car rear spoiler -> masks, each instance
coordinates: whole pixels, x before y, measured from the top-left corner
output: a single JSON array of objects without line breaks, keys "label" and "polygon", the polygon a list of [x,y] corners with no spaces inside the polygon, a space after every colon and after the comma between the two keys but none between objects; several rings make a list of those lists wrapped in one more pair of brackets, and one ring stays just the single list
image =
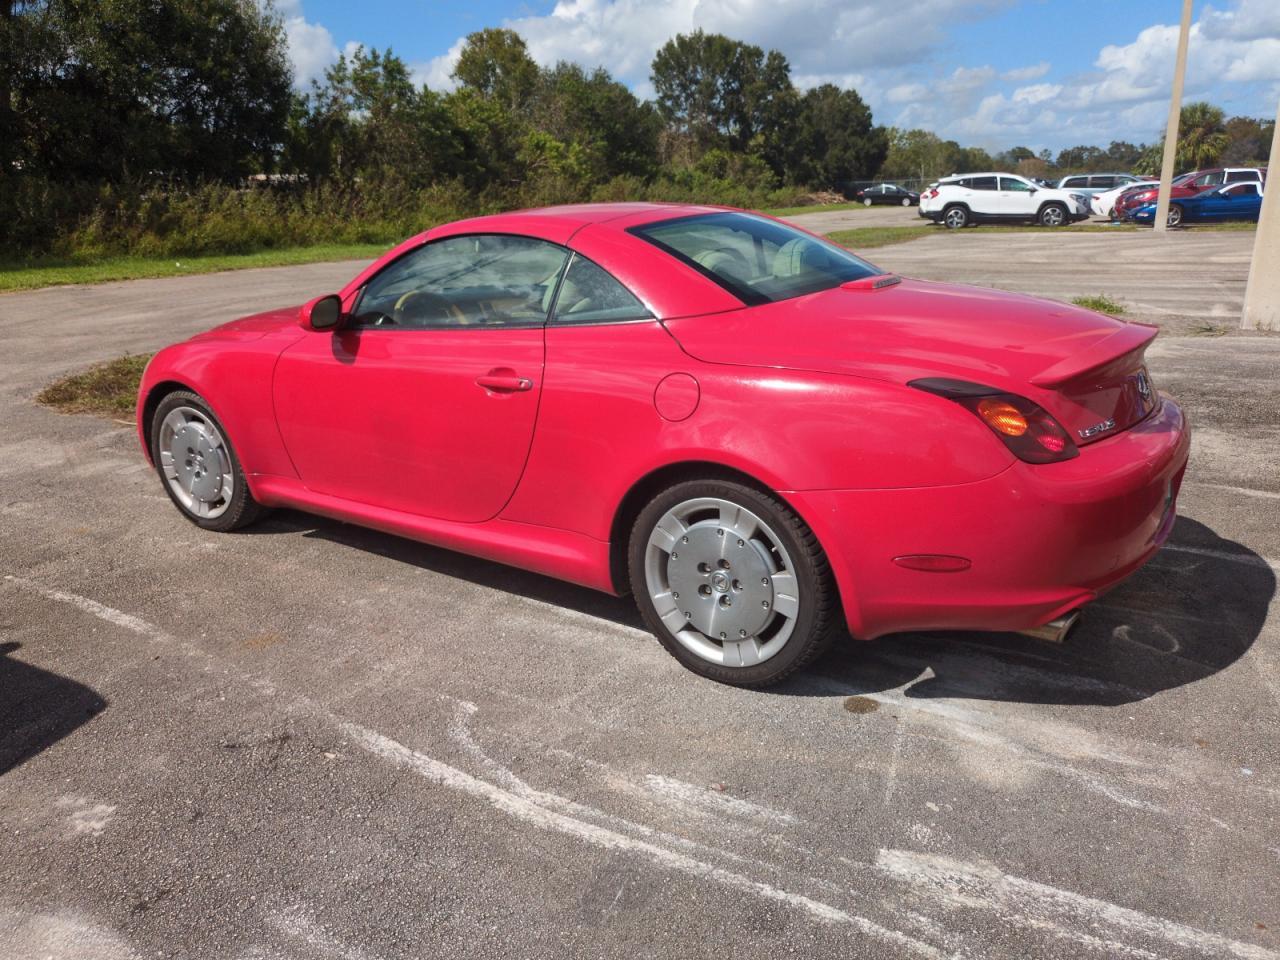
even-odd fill
[{"label": "car rear spoiler", "polygon": [[1159,334],[1159,327],[1142,323],[1130,322],[1113,334],[1056,363],[1031,378],[1030,382],[1037,387],[1054,388],[1138,350],[1143,350]]}]

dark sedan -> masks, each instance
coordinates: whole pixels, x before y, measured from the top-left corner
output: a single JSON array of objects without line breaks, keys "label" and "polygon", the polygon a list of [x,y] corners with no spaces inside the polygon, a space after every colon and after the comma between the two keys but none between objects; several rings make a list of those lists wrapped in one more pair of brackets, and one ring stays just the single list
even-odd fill
[{"label": "dark sedan", "polygon": [[868,187],[857,191],[855,198],[866,206],[874,204],[887,204],[905,206],[919,205],[919,194],[893,184],[883,183]]}]

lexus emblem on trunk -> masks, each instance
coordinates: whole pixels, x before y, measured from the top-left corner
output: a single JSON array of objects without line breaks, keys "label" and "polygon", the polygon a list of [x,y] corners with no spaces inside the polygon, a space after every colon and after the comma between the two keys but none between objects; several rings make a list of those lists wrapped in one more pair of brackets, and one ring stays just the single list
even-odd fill
[{"label": "lexus emblem on trunk", "polygon": [[1099,423],[1078,431],[1079,435],[1082,439],[1088,439],[1098,434],[1114,428],[1116,424],[1114,418],[1110,418]]}]

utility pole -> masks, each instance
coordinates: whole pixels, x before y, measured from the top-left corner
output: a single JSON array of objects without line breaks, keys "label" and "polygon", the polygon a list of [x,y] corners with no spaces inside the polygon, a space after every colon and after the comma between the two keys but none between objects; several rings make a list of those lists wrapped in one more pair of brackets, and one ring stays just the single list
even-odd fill
[{"label": "utility pole", "polygon": [[[1269,191],[1264,190],[1264,198],[1253,249],[1249,278],[1246,290],[1242,323],[1242,328],[1269,331],[1280,331],[1280,186],[1273,182]],[[1280,155],[1280,108],[1278,108],[1270,154],[1273,164]]]},{"label": "utility pole", "polygon": [[1157,208],[1153,226],[1155,232],[1163,235],[1166,231],[1172,179],[1179,133],[1181,107],[1192,10],[1192,0],[1184,0],[1180,34],[1177,52],[1171,102],[1166,131]]}]

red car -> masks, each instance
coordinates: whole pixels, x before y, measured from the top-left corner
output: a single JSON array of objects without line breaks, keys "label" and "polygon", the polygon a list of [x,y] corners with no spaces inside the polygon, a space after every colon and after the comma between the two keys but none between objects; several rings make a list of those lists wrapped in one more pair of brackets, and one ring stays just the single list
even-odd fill
[{"label": "red car", "polygon": [[1081,607],[1143,566],[1169,534],[1190,443],[1179,405],[1154,390],[1142,357],[1157,331],[1071,306],[985,289],[908,280],[882,271],[836,245],[770,218],[721,208],[651,204],[607,204],[525,211],[443,225],[404,242],[333,294],[232,322],[160,351],[143,376],[137,409],[139,438],[179,511],[206,530],[232,530],[274,505],[300,509],[467,552],[636,599],[643,617],[669,651],[691,670],[727,683],[756,686],[776,681],[813,659],[844,626],[858,639],[909,630],[947,628],[1035,632],[1057,639]]},{"label": "red car", "polygon": [[[1157,200],[1159,187],[1158,180],[1154,185],[1136,186],[1122,193],[1115,201],[1111,216],[1114,221],[1127,219],[1138,209]],[[1199,192],[1198,188],[1187,185],[1197,176],[1198,170],[1175,177],[1171,182],[1171,199],[1179,199],[1194,196]]]}]

